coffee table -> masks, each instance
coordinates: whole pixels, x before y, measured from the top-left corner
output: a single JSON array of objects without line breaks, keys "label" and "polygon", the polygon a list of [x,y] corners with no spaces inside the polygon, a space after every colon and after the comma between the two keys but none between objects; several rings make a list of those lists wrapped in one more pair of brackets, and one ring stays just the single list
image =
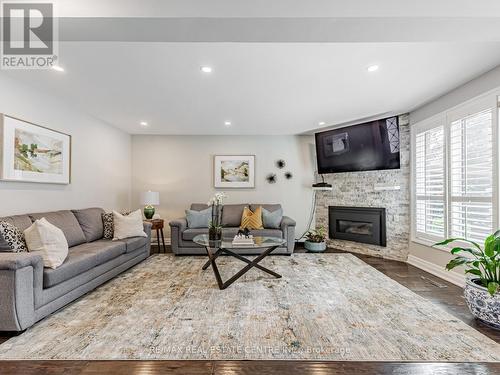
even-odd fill
[{"label": "coffee table", "polygon": [[[205,270],[211,265],[220,290],[225,289],[242,276],[254,267],[271,275],[277,278],[281,278],[281,275],[258,264],[261,261],[270,254],[278,247],[285,243],[285,240],[277,237],[254,237],[254,244],[247,246],[234,246],[231,239],[224,239],[215,241],[209,240],[209,236],[205,234],[195,236],[193,242],[205,247],[209,259],[201,269]],[[230,255],[248,264],[247,265],[223,283],[216,263],[216,259],[223,254]],[[235,252],[236,249],[262,249],[262,251],[257,257],[252,260]]]}]

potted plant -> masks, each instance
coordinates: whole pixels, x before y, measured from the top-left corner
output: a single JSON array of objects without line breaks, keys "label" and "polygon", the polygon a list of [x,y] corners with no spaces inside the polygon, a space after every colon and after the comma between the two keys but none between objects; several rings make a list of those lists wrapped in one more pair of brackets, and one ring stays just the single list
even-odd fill
[{"label": "potted plant", "polygon": [[446,266],[447,271],[459,266],[465,265],[465,273],[467,277],[464,295],[468,306],[474,317],[487,324],[497,329],[500,329],[500,294],[499,290],[500,284],[500,229],[485,239],[483,247],[470,240],[459,238],[451,238],[436,244],[433,246],[444,246],[456,241],[469,244],[471,246],[461,247],[453,247],[450,253],[454,255],[461,254],[450,261]]},{"label": "potted plant", "polygon": [[316,229],[308,231],[305,236],[306,240],[304,244],[305,249],[312,252],[322,252],[326,250],[326,231],[325,227],[317,227]]},{"label": "potted plant", "polygon": [[219,192],[214,195],[207,204],[211,205],[212,211],[211,216],[211,220],[209,224],[209,240],[222,240],[222,234],[221,215],[224,199],[228,196],[223,192]]}]

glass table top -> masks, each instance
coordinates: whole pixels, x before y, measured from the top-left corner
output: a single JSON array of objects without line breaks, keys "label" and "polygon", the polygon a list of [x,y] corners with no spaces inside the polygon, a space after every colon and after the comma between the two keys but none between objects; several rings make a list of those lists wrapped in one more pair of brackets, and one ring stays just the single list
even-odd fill
[{"label": "glass table top", "polygon": [[224,238],[221,240],[209,240],[209,236],[206,234],[201,234],[194,237],[193,242],[206,247],[217,248],[235,249],[242,248],[268,248],[276,246],[280,246],[286,242],[284,239],[277,237],[265,237],[257,236],[253,237],[254,241],[254,244],[248,245],[233,245],[232,242],[233,238]]}]

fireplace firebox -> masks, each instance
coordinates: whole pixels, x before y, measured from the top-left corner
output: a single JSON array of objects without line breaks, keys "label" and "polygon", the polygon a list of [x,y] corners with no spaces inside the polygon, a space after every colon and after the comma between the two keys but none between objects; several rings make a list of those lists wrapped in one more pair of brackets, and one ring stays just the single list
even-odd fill
[{"label": "fireplace firebox", "polygon": [[345,206],[329,206],[329,237],[332,239],[339,239],[377,245],[386,247],[386,213],[385,208],[343,207]]}]

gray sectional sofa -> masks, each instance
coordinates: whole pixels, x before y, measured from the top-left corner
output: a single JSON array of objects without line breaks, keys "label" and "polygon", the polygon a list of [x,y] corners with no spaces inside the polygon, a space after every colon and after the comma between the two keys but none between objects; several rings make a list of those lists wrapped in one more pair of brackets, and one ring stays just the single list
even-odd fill
[{"label": "gray sectional sofa", "polygon": [[[181,218],[172,221],[169,223],[171,230],[171,243],[172,251],[177,255],[187,255],[206,254],[205,249],[201,246],[194,243],[193,238],[199,234],[208,234],[208,228],[188,228],[187,218]],[[260,206],[272,212],[282,207],[278,204],[229,204],[223,206],[221,222],[223,226],[223,238],[233,238],[238,232],[244,207],[248,207],[253,211]],[[251,231],[252,235],[257,236],[266,236],[284,238],[286,241],[283,246],[275,250],[272,254],[293,254],[295,243],[295,221],[284,215],[279,229],[264,228],[264,229]],[[210,207],[205,204],[192,204],[190,210],[201,211]],[[245,254],[259,254],[259,250],[246,249],[242,248],[237,250],[238,253]]]},{"label": "gray sectional sofa", "polygon": [[151,224],[144,223],[144,229],[148,237],[137,237],[116,241],[103,238],[102,208],[90,208],[79,210],[69,210],[12,216],[1,218],[23,230],[29,227],[35,220],[43,217],[62,230],[70,246],[68,256],[62,265],[56,269],[44,268],[41,256],[34,253],[24,252],[18,253],[0,252],[0,331],[21,331],[72,301],[147,258],[150,254],[151,234]]}]

